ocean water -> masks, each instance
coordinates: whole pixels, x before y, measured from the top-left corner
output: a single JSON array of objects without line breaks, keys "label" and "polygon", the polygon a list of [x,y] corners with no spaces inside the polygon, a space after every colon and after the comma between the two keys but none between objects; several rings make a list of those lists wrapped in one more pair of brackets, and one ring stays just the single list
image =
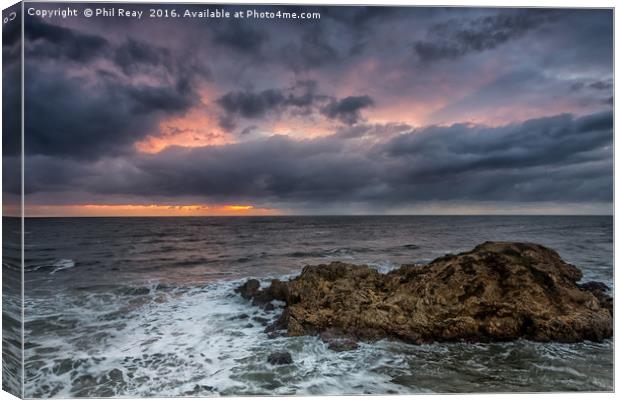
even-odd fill
[{"label": "ocean water", "polygon": [[[280,310],[266,312],[253,307],[232,290],[250,276],[266,281],[298,274],[303,266],[339,260],[370,265],[385,272],[403,263],[424,263],[444,254],[465,251],[486,240],[530,241],[549,246],[584,272],[584,280],[603,281],[613,289],[613,217],[265,217],[243,218],[100,218],[26,219],[25,322],[25,396],[30,397],[186,396],[423,393],[428,392],[613,391],[613,342],[568,344],[521,342],[477,344],[460,342],[416,346],[388,340],[362,344],[357,351],[333,353],[316,337],[268,338],[263,325],[279,315]],[[271,366],[266,360],[271,351],[288,350],[294,359],[293,365]]]},{"label": "ocean water", "polygon": [[2,224],[2,356],[2,389],[17,396],[22,394],[22,370],[21,366],[22,352],[22,282],[21,259],[21,222],[20,218],[2,217]]}]

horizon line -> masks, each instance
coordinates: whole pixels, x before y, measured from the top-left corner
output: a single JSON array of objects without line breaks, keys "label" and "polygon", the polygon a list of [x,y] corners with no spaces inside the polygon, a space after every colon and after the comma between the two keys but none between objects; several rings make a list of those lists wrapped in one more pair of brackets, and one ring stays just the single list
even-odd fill
[{"label": "horizon line", "polygon": [[608,214],[603,213],[598,214],[508,214],[496,213],[498,214],[298,214],[276,215],[261,215],[257,214],[253,215],[194,215],[134,215],[102,216],[66,215],[60,216],[48,215],[37,215],[33,216],[21,215],[3,215],[3,218],[28,218],[32,219],[79,218],[275,218],[298,217],[456,217],[547,217],[592,217],[596,216],[605,217],[603,216],[613,217],[614,213]]}]

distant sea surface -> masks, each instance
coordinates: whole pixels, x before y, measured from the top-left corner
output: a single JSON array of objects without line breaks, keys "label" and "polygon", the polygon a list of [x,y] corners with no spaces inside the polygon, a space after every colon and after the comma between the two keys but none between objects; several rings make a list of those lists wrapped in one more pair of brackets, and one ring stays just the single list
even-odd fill
[{"label": "distant sea surface", "polygon": [[[268,339],[262,323],[277,317],[280,311],[265,312],[254,307],[234,293],[232,289],[251,276],[264,280],[296,276],[304,265],[342,261],[369,265],[385,272],[404,263],[426,263],[444,254],[465,251],[487,240],[536,242],[555,249],[567,261],[581,268],[585,280],[603,281],[613,289],[613,217],[572,217],[509,216],[375,217],[98,218],[26,219],[25,324],[25,397],[184,396],[320,394],[370,394],[440,392],[567,391],[609,391],[613,389],[613,344],[610,339],[601,343],[558,344],[523,341],[484,344],[458,343],[415,346],[389,340],[362,344],[356,351],[333,353],[316,337]],[[265,362],[271,351],[290,350],[294,364],[275,367]]]}]

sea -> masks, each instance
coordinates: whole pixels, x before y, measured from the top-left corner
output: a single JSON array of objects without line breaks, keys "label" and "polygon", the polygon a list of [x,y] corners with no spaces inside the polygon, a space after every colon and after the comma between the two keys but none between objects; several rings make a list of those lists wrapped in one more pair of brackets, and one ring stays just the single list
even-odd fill
[{"label": "sea", "polygon": [[[257,278],[265,284],[272,278],[287,279],[300,273],[302,266],[340,261],[368,265],[384,273],[405,263],[426,263],[444,254],[465,251],[487,240],[536,242],[554,249],[567,261],[582,269],[585,281],[603,281],[613,290],[613,216],[284,216],[278,217],[132,218],[34,218],[25,220],[25,343],[25,397],[82,397],[308,395],[600,391],[613,391],[613,340],[570,344],[533,342],[525,340],[503,343],[441,343],[413,345],[391,340],[361,343],[358,349],[345,352],[332,352],[317,337],[271,338],[263,330],[281,311],[281,305],[271,312],[256,308],[233,291],[248,278]],[[294,363],[276,366],[267,363],[268,355],[277,351],[289,351]]]}]

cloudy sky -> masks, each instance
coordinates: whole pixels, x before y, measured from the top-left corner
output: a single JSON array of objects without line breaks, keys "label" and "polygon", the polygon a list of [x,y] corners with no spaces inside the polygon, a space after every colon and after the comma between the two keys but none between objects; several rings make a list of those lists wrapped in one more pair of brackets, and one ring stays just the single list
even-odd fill
[{"label": "cloudy sky", "polygon": [[[612,12],[608,10],[437,8],[324,7],[279,7],[282,11],[320,11],[320,20],[228,20],[71,18],[53,19],[26,18],[25,107],[26,199],[28,215],[204,215],[323,214],[577,214],[611,213],[613,177],[613,125]],[[175,6],[170,8],[205,9],[201,6]]]}]

